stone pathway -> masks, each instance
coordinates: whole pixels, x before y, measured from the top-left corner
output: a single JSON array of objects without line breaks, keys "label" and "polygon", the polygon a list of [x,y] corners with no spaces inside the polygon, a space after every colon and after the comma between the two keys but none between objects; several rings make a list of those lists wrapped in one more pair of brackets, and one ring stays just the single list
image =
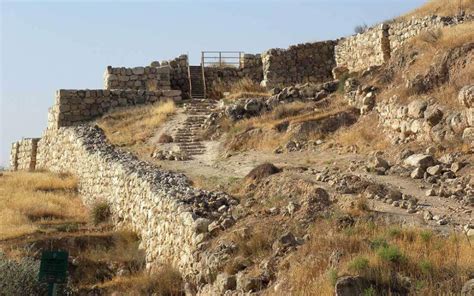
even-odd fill
[{"label": "stone pathway", "polygon": [[207,117],[210,115],[215,108],[215,101],[206,99],[193,99],[185,103],[184,107],[187,118],[177,130],[173,140],[178,146],[180,150],[190,156],[202,154],[206,152],[206,148],[202,142],[202,126]]}]

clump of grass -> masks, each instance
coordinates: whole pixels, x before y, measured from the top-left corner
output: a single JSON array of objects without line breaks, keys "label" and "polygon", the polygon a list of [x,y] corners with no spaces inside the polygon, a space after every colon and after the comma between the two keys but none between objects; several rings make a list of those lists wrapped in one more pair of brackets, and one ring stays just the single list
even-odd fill
[{"label": "clump of grass", "polygon": [[158,295],[175,296],[184,295],[184,281],[179,271],[175,268],[169,265],[164,265],[151,274],[145,273],[136,274],[128,276],[116,277],[109,281],[99,285],[99,287],[107,291],[120,291],[126,295]]},{"label": "clump of grass", "polygon": [[448,0],[432,0],[425,3],[426,4],[399,18],[407,20],[413,17],[417,18],[422,17],[429,15],[451,16],[456,15],[463,11],[468,15],[474,13],[474,2],[471,0],[458,0],[454,1]]},{"label": "clump of grass", "polygon": [[423,260],[419,263],[419,267],[422,273],[428,275],[432,274],[433,270],[433,264],[428,260]]},{"label": "clump of grass", "polygon": [[379,248],[377,253],[379,257],[383,260],[387,262],[396,263],[400,263],[405,260],[405,256],[403,254],[397,246],[388,246]]},{"label": "clump of grass", "polygon": [[432,232],[428,230],[424,230],[419,233],[421,240],[425,243],[426,243],[430,242],[433,236],[433,233]]},{"label": "clump of grass", "polygon": [[19,236],[35,232],[43,221],[65,223],[85,222],[87,219],[88,211],[77,194],[77,180],[72,176],[55,174],[44,172],[5,172],[0,179],[0,203],[2,207],[0,210],[0,240]]},{"label": "clump of grass", "polygon": [[348,266],[349,270],[360,273],[368,269],[369,265],[369,260],[365,257],[361,256],[357,256],[350,262]]},{"label": "clump of grass", "polygon": [[215,83],[210,91],[215,98],[222,98],[224,93],[228,93],[228,95],[224,98],[232,100],[237,99],[248,98],[269,97],[270,95],[266,88],[262,87],[259,83],[247,77],[245,77],[232,83],[228,83],[220,82]]},{"label": "clump of grass", "polygon": [[97,225],[104,222],[108,221],[111,215],[111,212],[110,207],[108,203],[104,201],[99,201],[92,206],[91,213],[91,217],[94,224]]}]

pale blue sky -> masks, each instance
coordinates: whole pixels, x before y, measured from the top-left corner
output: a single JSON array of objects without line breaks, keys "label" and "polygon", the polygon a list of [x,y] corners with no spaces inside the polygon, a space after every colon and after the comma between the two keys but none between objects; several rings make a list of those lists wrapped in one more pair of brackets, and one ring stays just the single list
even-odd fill
[{"label": "pale blue sky", "polygon": [[354,26],[364,23],[371,25],[404,13],[422,4],[424,0],[378,0],[268,1],[206,1],[114,2],[110,1],[58,2],[6,2],[1,0],[1,74],[0,129],[0,165],[7,166],[11,142],[24,137],[39,137],[46,126],[48,107],[52,105],[56,88],[103,88],[102,75],[107,65],[122,66],[134,66],[147,65],[154,60],[170,59],[187,52],[193,64],[198,64],[201,50],[237,50],[252,53],[259,53],[269,48],[280,47],[286,48],[290,45],[303,42],[332,39],[352,34]]}]

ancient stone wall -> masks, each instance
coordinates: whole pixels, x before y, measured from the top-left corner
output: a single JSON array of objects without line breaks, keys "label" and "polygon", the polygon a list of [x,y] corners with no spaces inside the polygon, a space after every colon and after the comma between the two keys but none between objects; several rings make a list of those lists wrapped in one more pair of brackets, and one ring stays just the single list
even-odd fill
[{"label": "ancient stone wall", "polygon": [[207,93],[212,93],[217,87],[220,89],[226,89],[233,84],[244,78],[248,78],[256,83],[260,84],[263,78],[263,73],[262,60],[260,54],[245,54],[242,58],[241,63],[241,67],[205,67],[204,69],[205,81]]},{"label": "ancient stone wall", "polygon": [[181,91],[177,90],[160,90],[156,91],[134,90],[112,89],[114,90],[57,90],[56,95],[55,104],[50,108],[48,118],[48,128],[55,128],[74,125],[92,120],[108,111],[112,108],[117,107],[122,107],[154,103],[160,101],[170,100],[177,101],[181,101]]},{"label": "ancient stone wall", "polygon": [[113,223],[118,228],[132,229],[141,236],[142,246],[146,252],[147,268],[152,269],[162,263],[170,264],[178,268],[182,273],[191,277],[202,269],[199,265],[199,251],[205,249],[201,243],[208,237],[208,224],[214,221],[218,222],[224,219],[231,219],[231,210],[238,202],[223,193],[213,193],[192,188],[187,178],[182,174],[164,171],[108,144],[101,128],[82,125],[80,126],[62,128],[47,131],[38,144],[38,158],[37,167],[55,172],[69,172],[78,177],[80,193],[86,204],[91,205],[100,201],[106,201],[111,207]]},{"label": "ancient stone wall", "polygon": [[389,26],[386,24],[382,24],[369,29],[363,33],[340,39],[335,47],[335,58],[338,67],[345,67],[351,72],[356,72],[368,68],[369,66],[380,65],[382,64],[390,58],[390,42],[388,37]]},{"label": "ancient stone wall", "polygon": [[[188,66],[189,68],[188,55],[182,55],[172,60],[166,61],[161,61],[161,66],[170,66],[170,83],[171,89],[176,90],[181,90],[182,94],[183,94],[183,98],[190,98],[190,90],[189,71]],[[156,64],[158,62],[153,62],[154,63]]]},{"label": "ancient stone wall", "polygon": [[470,19],[472,17],[444,17],[433,15],[420,18],[413,18],[409,20],[396,22],[390,24],[389,35],[390,43],[390,47],[392,51],[396,51],[405,43],[411,38],[420,34],[424,32],[431,31],[435,34],[435,30],[443,27],[450,26],[462,23],[465,21]]},{"label": "ancient stone wall", "polygon": [[162,90],[167,90],[171,89],[170,74],[171,70],[169,66],[158,66],[136,67],[133,68],[117,67],[108,66],[104,74],[104,88],[109,90],[112,89],[122,89],[145,90],[151,91]]},{"label": "ancient stone wall", "polygon": [[323,82],[332,78],[331,70],[336,66],[336,62],[334,58],[334,47],[337,41],[325,41],[319,42],[300,44],[291,46],[287,49],[282,49],[276,48],[268,50],[262,54],[263,68],[263,84],[268,88],[276,86],[282,86],[308,82]]},{"label": "ancient stone wall", "polygon": [[338,67],[345,67],[351,72],[363,70],[371,66],[377,66],[382,64],[388,60],[393,52],[397,50],[410,39],[425,32],[431,32],[436,36],[436,30],[444,27],[459,24],[468,21],[472,21],[473,16],[453,17],[442,17],[433,15],[420,18],[413,18],[409,20],[383,23],[370,28],[365,32],[340,39],[335,47],[335,58]]},{"label": "ancient stone wall", "polygon": [[10,159],[10,170],[34,170],[36,166],[37,145],[39,138],[27,138],[13,143],[11,148]]}]

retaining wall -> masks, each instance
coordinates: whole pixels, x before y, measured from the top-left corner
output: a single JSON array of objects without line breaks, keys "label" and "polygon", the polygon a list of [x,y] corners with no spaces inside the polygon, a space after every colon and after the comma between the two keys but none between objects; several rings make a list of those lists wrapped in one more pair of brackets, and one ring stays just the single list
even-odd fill
[{"label": "retaining wall", "polygon": [[34,170],[36,166],[37,144],[40,138],[28,138],[12,143],[10,155],[10,170]]},{"label": "retaining wall", "polygon": [[200,271],[199,258],[200,245],[207,237],[207,223],[204,230],[202,221],[210,221],[217,220],[229,214],[232,208],[237,202],[223,193],[218,194],[192,188],[184,175],[161,170],[151,164],[141,161],[129,153],[122,152],[107,142],[105,136],[100,128],[81,125],[74,127],[65,127],[47,131],[38,144],[38,160],[37,167],[55,172],[69,172],[78,177],[80,193],[86,204],[91,205],[99,201],[106,201],[111,207],[113,223],[118,228],[130,229],[140,234],[142,243],[141,247],[145,249],[147,266],[151,270],[163,263],[167,263],[178,268],[182,273],[191,277]]},{"label": "retaining wall", "polygon": [[332,79],[332,70],[336,65],[334,54],[334,48],[337,41],[324,41],[322,42],[308,43],[291,46],[287,49],[270,49],[262,54],[263,70],[263,85],[269,88],[276,86],[282,86],[308,82],[323,82]]},{"label": "retaining wall", "polygon": [[354,35],[340,40],[335,47],[335,58],[337,65],[345,67],[351,72],[359,71],[367,68],[370,66],[380,65],[387,61],[390,57],[389,25],[383,24],[372,28],[361,34]]},{"label": "retaining wall", "polygon": [[112,108],[117,107],[122,107],[154,103],[160,101],[170,100],[181,101],[181,91],[177,90],[146,91],[142,90],[124,90],[120,89],[108,90],[65,90],[63,89],[56,92],[55,104],[50,108],[48,118],[48,128],[53,129],[60,127],[75,125],[92,120],[108,111]]}]

